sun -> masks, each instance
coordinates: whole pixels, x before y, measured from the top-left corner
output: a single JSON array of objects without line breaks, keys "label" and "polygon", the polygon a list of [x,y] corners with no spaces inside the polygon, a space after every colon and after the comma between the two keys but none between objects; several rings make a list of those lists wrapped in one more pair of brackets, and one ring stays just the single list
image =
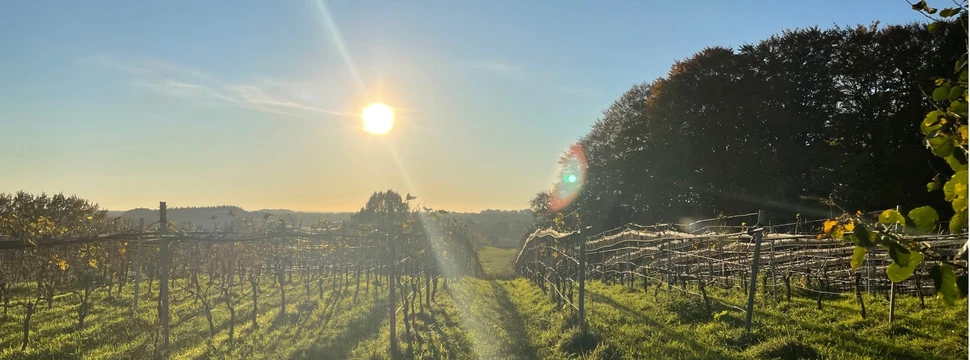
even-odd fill
[{"label": "sun", "polygon": [[370,133],[380,135],[387,134],[392,128],[394,121],[394,117],[393,110],[388,106],[382,103],[373,103],[364,108],[362,115],[364,130]]}]

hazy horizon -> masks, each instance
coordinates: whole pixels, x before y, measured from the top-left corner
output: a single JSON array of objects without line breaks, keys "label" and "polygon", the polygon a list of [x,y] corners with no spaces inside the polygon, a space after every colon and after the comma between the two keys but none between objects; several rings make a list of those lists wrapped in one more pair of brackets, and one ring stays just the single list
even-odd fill
[{"label": "hazy horizon", "polygon": [[[390,189],[416,195],[418,205],[472,213],[485,209],[523,209],[535,192],[552,185],[560,154],[599,118],[602,111],[634,83],[663,77],[674,63],[710,46],[740,46],[795,27],[867,24],[877,20],[885,24],[925,20],[903,2],[891,7],[882,1],[790,3],[755,1],[742,4],[694,1],[661,3],[573,4],[540,1],[516,4],[431,2],[418,3],[309,1],[277,3],[233,2],[230,7],[191,2],[141,3],[85,3],[38,1],[11,3],[0,25],[0,102],[0,163],[13,171],[0,172],[0,190],[75,194],[113,210],[155,207],[161,199],[174,207],[232,204],[248,209],[277,208],[318,212],[357,211],[373,192]],[[371,102],[384,102],[395,109],[396,122],[387,136],[364,133],[358,114]]]},{"label": "hazy horizon", "polygon": [[[354,210],[340,211],[331,211],[323,210],[319,211],[311,210],[297,210],[285,208],[273,207],[248,208],[231,204],[215,205],[205,205],[177,206],[166,204],[167,208],[176,210],[186,208],[232,207],[238,207],[248,212],[263,211],[279,211],[279,210],[303,213],[356,213],[360,208]],[[433,208],[433,210],[443,210],[458,213],[480,213],[484,211],[512,211],[516,212],[530,210],[526,207],[518,209],[492,209],[470,210],[458,210]],[[155,211],[159,210],[157,202],[154,207],[148,206],[123,209],[110,209],[102,207],[100,209],[111,212],[125,212],[134,210],[145,209]],[[413,210],[424,206],[420,203],[416,203],[412,205]]]}]

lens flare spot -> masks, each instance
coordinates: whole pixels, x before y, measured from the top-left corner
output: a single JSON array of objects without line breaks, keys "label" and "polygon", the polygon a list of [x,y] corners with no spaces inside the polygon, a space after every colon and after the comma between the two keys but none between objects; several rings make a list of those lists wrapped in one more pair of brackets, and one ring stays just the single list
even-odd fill
[{"label": "lens flare spot", "polygon": [[573,144],[560,160],[561,167],[560,172],[562,175],[559,182],[555,184],[551,196],[549,207],[550,211],[557,212],[566,208],[575,201],[578,196],[585,181],[587,165],[586,157],[582,146],[578,144]]}]

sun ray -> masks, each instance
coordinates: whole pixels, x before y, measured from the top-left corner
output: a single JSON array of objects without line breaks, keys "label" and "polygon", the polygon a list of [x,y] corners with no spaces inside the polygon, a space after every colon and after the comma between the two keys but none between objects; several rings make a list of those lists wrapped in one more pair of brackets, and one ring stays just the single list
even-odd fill
[{"label": "sun ray", "polygon": [[324,29],[330,35],[333,42],[349,70],[356,81],[359,88],[363,93],[367,93],[366,87],[362,78],[345,44],[338,28],[323,0],[316,0],[315,2],[321,16]]},{"label": "sun ray", "polygon": [[[464,309],[470,309],[471,304],[467,303],[467,299],[460,297],[452,297],[458,306],[458,312],[460,320],[465,327],[474,327],[482,323],[475,314]],[[404,181],[409,193],[421,194],[420,190],[416,188],[404,164],[397,151],[390,143],[386,143],[388,152],[394,160]],[[457,278],[458,270],[452,266],[450,262],[444,260],[442,256],[442,250],[435,241],[431,241],[432,247],[432,253],[437,264],[443,275],[452,278]],[[427,216],[423,211],[417,211],[416,214],[420,219],[426,235],[429,240],[440,238],[441,232]],[[477,357],[485,353],[485,349],[482,349],[480,344],[495,343],[491,341],[479,341],[473,343],[473,351]],[[485,329],[477,329],[476,333],[488,336],[489,332]],[[449,285],[457,288],[464,287],[460,281]],[[474,291],[474,289],[469,289],[469,291]]]}]

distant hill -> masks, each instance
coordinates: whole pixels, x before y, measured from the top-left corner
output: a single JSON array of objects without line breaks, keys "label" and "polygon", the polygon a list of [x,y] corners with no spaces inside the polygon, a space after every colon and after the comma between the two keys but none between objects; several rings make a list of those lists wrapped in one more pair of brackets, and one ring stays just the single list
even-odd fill
[{"label": "distant hill", "polygon": [[[309,224],[318,223],[322,218],[330,222],[340,222],[351,218],[352,212],[303,212],[284,209],[264,209],[249,211],[238,206],[223,205],[219,206],[172,208],[167,209],[168,221],[179,223],[190,223],[206,229],[212,229],[214,224],[222,227],[231,220],[230,211],[235,212],[236,216],[254,219],[262,219],[266,213],[272,214],[274,219],[283,218],[288,222]],[[519,239],[529,231],[532,219],[532,210],[485,210],[477,213],[450,213],[450,215],[460,219],[470,221],[470,230],[479,236],[479,241],[485,244],[506,247],[516,246]],[[136,221],[143,217],[148,225],[158,220],[159,214],[157,209],[137,208],[125,211],[109,211],[107,216],[127,218]]]},{"label": "distant hill", "polygon": [[[318,222],[322,219],[332,222],[337,222],[350,219],[351,213],[299,212],[282,209],[248,211],[237,206],[227,206],[167,208],[167,217],[169,221],[179,223],[190,223],[210,230],[215,225],[222,226],[229,222],[232,217],[230,211],[234,212],[237,217],[256,219],[261,219],[267,214],[272,214],[274,220],[281,217],[288,222],[309,224]],[[138,208],[125,211],[110,211],[107,216],[129,218],[135,220],[142,218],[148,223],[156,222],[159,217],[159,213],[157,209]]]},{"label": "distant hill", "polygon": [[453,213],[453,215],[459,218],[471,221],[470,230],[474,233],[478,234],[483,238],[479,240],[486,244],[502,247],[514,247],[518,245],[520,239],[531,229],[532,219],[532,210],[485,210],[478,213]]}]

